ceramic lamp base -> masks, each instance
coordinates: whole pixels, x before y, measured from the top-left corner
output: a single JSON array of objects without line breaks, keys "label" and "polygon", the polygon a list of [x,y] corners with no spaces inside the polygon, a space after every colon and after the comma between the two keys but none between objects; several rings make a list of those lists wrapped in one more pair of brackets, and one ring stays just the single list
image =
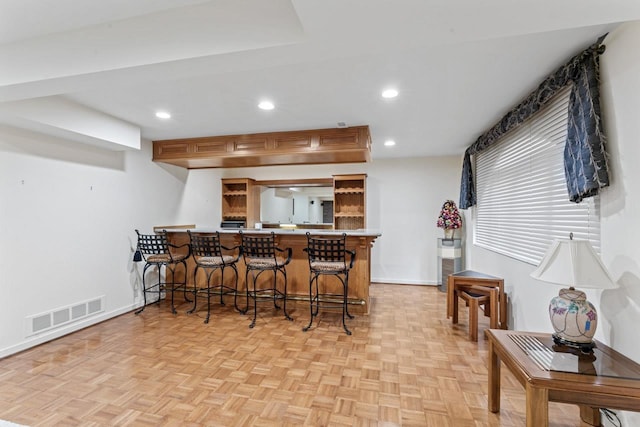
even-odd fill
[{"label": "ceramic lamp base", "polygon": [[593,339],[597,326],[597,312],[593,305],[587,301],[585,293],[572,287],[562,289],[557,296],[552,299],[549,306],[549,313],[552,324],[555,331],[553,335],[555,344],[571,346],[577,348],[593,348]]}]

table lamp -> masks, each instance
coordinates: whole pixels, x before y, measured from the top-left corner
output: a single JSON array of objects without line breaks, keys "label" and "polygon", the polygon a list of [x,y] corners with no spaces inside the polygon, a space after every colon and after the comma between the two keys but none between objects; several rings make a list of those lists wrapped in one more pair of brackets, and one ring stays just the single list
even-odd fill
[{"label": "table lamp", "polygon": [[593,339],[597,326],[597,312],[593,305],[587,301],[585,293],[574,287],[605,289],[611,289],[617,286],[588,240],[574,240],[572,232],[569,239],[557,239],[551,244],[537,269],[530,276],[539,280],[570,287],[561,289],[558,296],[554,297],[549,304],[549,314],[554,330],[553,339],[555,344],[578,348],[583,351],[589,351],[595,346]]}]

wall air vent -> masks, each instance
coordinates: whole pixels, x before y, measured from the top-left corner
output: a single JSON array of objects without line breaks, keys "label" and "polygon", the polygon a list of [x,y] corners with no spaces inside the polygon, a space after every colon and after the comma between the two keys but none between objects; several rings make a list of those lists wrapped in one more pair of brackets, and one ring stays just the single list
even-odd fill
[{"label": "wall air vent", "polygon": [[45,315],[41,315],[31,318],[32,329],[33,333],[38,332],[51,328],[52,324],[50,313]]},{"label": "wall air vent", "polygon": [[70,319],[70,313],[69,309],[63,309],[61,310],[55,311],[52,313],[53,321],[53,326],[57,326],[65,323],[69,321]]},{"label": "wall air vent", "polygon": [[105,295],[99,297],[70,305],[66,307],[57,308],[48,312],[38,314],[26,317],[26,336],[29,336],[50,330],[84,319],[104,311],[104,301]]}]

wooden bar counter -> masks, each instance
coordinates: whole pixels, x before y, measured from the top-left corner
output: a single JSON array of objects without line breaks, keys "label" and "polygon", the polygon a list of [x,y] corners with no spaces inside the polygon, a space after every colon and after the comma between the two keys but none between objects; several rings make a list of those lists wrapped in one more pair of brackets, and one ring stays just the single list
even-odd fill
[{"label": "wooden bar counter", "polygon": [[[368,314],[370,309],[369,288],[371,277],[371,249],[376,238],[382,235],[378,232],[371,230],[287,230],[281,229],[271,230],[241,229],[244,234],[266,234],[275,233],[276,245],[283,249],[292,248],[292,261],[286,266],[288,298],[292,300],[309,300],[309,267],[307,255],[303,250],[307,245],[307,231],[313,235],[330,236],[339,236],[346,232],[347,238],[347,249],[356,251],[356,256],[354,266],[350,273],[349,280],[349,291],[348,295],[350,306],[349,311],[355,314]],[[227,247],[240,246],[240,241],[239,229],[194,228],[188,230],[193,233],[213,233],[219,231],[223,245]],[[170,243],[177,245],[182,245],[189,242],[187,229],[167,228],[167,235]],[[342,289],[338,280],[332,277],[320,277],[330,293],[341,293]],[[245,267],[242,257],[238,263],[239,278],[238,287],[241,292],[246,289],[245,280]],[[193,282],[194,261],[190,258],[188,262],[187,282],[192,288]],[[273,280],[273,276],[268,274],[262,274],[258,282],[263,281]],[[199,274],[198,281],[198,286],[204,286],[204,274]],[[233,274],[225,274],[225,283],[230,284],[233,278]],[[283,289],[282,276],[278,275],[279,289]],[[211,281],[219,280],[218,274]]]}]

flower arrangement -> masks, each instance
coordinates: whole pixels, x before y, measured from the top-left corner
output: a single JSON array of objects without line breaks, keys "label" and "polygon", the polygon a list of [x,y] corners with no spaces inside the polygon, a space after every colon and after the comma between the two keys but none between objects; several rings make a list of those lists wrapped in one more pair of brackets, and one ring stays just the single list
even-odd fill
[{"label": "flower arrangement", "polygon": [[455,203],[453,200],[446,200],[443,205],[437,220],[437,227],[445,229],[458,229],[462,227],[462,219]]}]

